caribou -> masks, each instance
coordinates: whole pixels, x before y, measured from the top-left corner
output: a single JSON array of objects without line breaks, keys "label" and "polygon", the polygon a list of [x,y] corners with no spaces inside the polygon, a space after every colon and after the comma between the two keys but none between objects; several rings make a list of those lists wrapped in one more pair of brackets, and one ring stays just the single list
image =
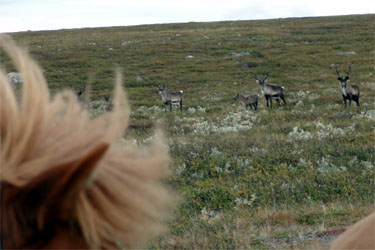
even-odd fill
[{"label": "caribou", "polygon": [[267,71],[265,78],[262,80],[258,79],[257,75],[255,73],[254,77],[256,81],[259,85],[261,89],[262,95],[264,95],[265,98],[267,102],[267,107],[269,107],[269,105],[268,101],[270,100],[270,106],[272,110],[272,99],[276,99],[279,107],[281,106],[280,103],[280,99],[282,99],[284,103],[285,104],[286,104],[286,100],[285,102],[283,91],[284,91],[284,87],[276,85],[268,84],[266,82],[269,75],[269,74]]},{"label": "caribou", "polygon": [[360,94],[360,90],[358,86],[349,84],[349,76],[351,68],[351,66],[349,63],[348,70],[345,77],[340,75],[339,71],[336,65],[336,67],[335,67],[338,78],[337,78],[341,83],[341,89],[344,102],[345,106],[346,109],[347,105],[347,101],[345,100],[349,99],[349,106],[351,106],[351,102],[352,100],[356,102],[358,107],[359,105],[360,107],[359,100]]},{"label": "caribou", "polygon": [[89,109],[90,105],[89,102],[84,99],[83,96],[84,93],[86,88],[86,84],[84,84],[82,89],[81,87],[80,90],[76,92],[76,96],[78,101],[81,105],[84,108]]},{"label": "caribou", "polygon": [[168,104],[170,107],[170,111],[172,111],[172,105],[178,105],[182,113],[183,92],[182,90],[174,92],[167,92],[165,86],[161,87],[162,86],[158,86],[157,90],[161,97],[165,108],[165,112],[166,112],[166,108]]},{"label": "caribou", "polygon": [[113,111],[113,107],[114,107],[113,103],[111,101],[109,96],[105,96],[104,98],[105,104],[105,111]]},{"label": "caribou", "polygon": [[77,100],[82,103],[85,102],[85,101],[82,96],[85,90],[86,86],[85,84],[82,89],[81,87],[80,90],[76,92]]},{"label": "caribou", "polygon": [[244,104],[246,104],[245,105],[246,110],[249,106],[251,110],[253,106],[255,111],[256,111],[258,107],[258,96],[257,94],[245,96],[241,93],[238,93],[236,97],[235,96],[235,101],[239,101],[238,100]]}]

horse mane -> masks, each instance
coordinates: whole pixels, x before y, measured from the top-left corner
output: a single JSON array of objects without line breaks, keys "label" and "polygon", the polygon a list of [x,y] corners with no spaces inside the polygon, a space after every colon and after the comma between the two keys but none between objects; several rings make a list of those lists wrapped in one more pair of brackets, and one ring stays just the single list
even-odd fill
[{"label": "horse mane", "polygon": [[373,213],[362,219],[350,227],[341,235],[333,242],[330,249],[334,250],[335,249],[339,250],[346,249],[375,249],[375,211]]},{"label": "horse mane", "polygon": [[47,83],[40,68],[25,50],[18,47],[10,37],[0,34],[0,45],[8,54],[24,78],[24,82],[21,101],[17,101],[17,96],[4,72],[0,72],[0,133],[1,241],[3,247],[20,248],[65,247],[60,245],[53,245],[53,238],[62,231],[78,243],[83,240],[92,248],[135,247],[164,231],[163,220],[168,217],[177,197],[161,184],[160,180],[170,175],[168,164],[170,159],[167,145],[163,135],[157,130],[152,143],[148,147],[140,148],[122,139],[128,124],[130,112],[128,101],[121,86],[122,78],[121,73],[117,70],[113,102],[113,111],[94,118],[79,104],[73,91],[66,90],[59,93],[51,100]]}]

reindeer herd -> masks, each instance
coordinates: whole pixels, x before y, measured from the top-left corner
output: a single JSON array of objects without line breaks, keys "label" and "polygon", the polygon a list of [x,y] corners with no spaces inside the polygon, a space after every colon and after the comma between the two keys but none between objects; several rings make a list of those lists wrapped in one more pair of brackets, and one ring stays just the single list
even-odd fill
[{"label": "reindeer herd", "polygon": [[[263,79],[258,78],[257,74],[254,74],[255,83],[259,84],[262,96],[265,98],[267,108],[272,108],[273,100],[277,101],[279,108],[281,105],[281,99],[286,106],[286,101],[284,95],[284,87],[282,86],[266,83],[270,74],[268,71]],[[335,67],[338,78],[341,84],[341,89],[345,107],[347,107],[347,100],[349,100],[349,107],[351,105],[352,100],[356,102],[357,106],[360,106],[359,100],[360,96],[360,88],[356,85],[351,85],[349,77],[351,68],[350,63],[345,75],[341,75],[337,67]],[[167,112],[167,105],[171,113],[172,111],[172,106],[177,105],[182,113],[183,107],[183,90],[175,91],[167,91],[165,86],[160,86],[156,87],[158,92],[161,97],[165,112]],[[249,107],[250,109],[254,108],[255,112],[258,108],[258,104],[259,98],[258,94],[244,95],[242,93],[238,93],[234,100],[239,101],[244,104],[246,109]],[[85,86],[75,93],[78,100],[83,106],[88,108],[89,105],[82,96],[85,90]],[[113,106],[108,95],[104,97],[105,104],[104,111],[112,111]]]},{"label": "reindeer herd", "polygon": [[[266,83],[269,75],[268,71],[263,79],[259,79],[257,75],[258,74],[254,74],[254,80],[259,84],[262,95],[265,97],[267,107],[272,108],[273,99],[277,101],[279,108],[281,105],[281,99],[286,106],[286,101],[284,95],[284,87],[282,86],[271,84]],[[351,102],[352,100],[356,102],[358,107],[360,106],[359,102],[360,92],[359,87],[355,85],[351,85],[349,82],[349,76],[351,68],[351,65],[349,65],[345,76],[340,75],[336,65],[337,78],[341,83],[342,94],[344,101],[345,107],[347,107],[347,100],[349,100],[349,106],[351,106]],[[167,112],[167,106],[169,106],[172,112],[172,105],[178,105],[182,113],[183,90],[172,92],[167,92],[165,86],[158,86],[157,90],[161,97],[162,101],[165,106],[165,112]],[[250,109],[254,108],[254,110],[258,110],[258,102],[259,96],[256,94],[246,96],[241,93],[238,93],[234,100],[239,101],[245,105],[246,109],[250,106]]]},{"label": "reindeer herd", "polygon": [[[375,213],[374,213],[361,220],[351,227],[333,242],[330,249],[374,249],[375,245],[374,233],[375,227]],[[281,100],[286,106],[286,101],[284,95],[284,88],[285,87],[266,83],[269,76],[268,71],[263,79],[258,78],[257,74],[254,74],[254,79],[259,85],[262,94],[265,98],[267,107],[272,108],[273,99],[277,101],[279,108],[281,105]],[[360,90],[358,86],[349,84],[349,78],[351,67],[351,65],[349,65],[345,75],[341,75],[337,67],[335,67],[338,78],[341,84],[341,89],[345,107],[347,107],[347,100],[349,100],[349,106],[351,106],[351,102],[352,100],[356,102],[357,106],[360,106],[359,100],[360,96]],[[172,106],[177,105],[182,113],[183,107],[183,90],[168,92],[165,86],[158,86],[157,90],[161,98],[164,105],[165,112],[167,112],[167,105],[172,113]],[[250,107],[250,109],[254,108],[255,112],[258,108],[259,95],[255,94],[246,96],[239,92],[233,100],[242,102],[246,108]],[[76,92],[77,99],[81,104],[85,105],[86,103],[82,97],[85,87]],[[105,111],[112,111],[112,104],[109,97],[105,96]]]}]

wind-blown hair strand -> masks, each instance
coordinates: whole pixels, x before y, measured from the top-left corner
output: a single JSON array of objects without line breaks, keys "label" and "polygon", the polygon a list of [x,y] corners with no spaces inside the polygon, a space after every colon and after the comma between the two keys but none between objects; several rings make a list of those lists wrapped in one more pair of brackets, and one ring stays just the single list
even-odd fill
[{"label": "wind-blown hair strand", "polygon": [[49,247],[58,246],[54,237],[65,231],[73,241],[82,238],[90,248],[113,248],[117,246],[130,247],[145,243],[149,238],[157,235],[165,229],[162,222],[169,215],[177,197],[160,184],[160,180],[168,176],[169,151],[163,136],[158,130],[151,145],[141,149],[122,139],[128,124],[130,111],[128,102],[121,85],[122,79],[120,71],[117,71],[113,102],[113,110],[95,118],[91,117],[89,111],[83,108],[72,91],[66,90],[59,93],[51,100],[47,83],[39,66],[30,57],[26,50],[19,48],[7,35],[0,35],[0,45],[8,54],[22,75],[24,80],[21,101],[18,101],[14,91],[4,72],[0,72],[0,99],[1,195],[1,241],[4,247],[22,248],[27,247]]}]

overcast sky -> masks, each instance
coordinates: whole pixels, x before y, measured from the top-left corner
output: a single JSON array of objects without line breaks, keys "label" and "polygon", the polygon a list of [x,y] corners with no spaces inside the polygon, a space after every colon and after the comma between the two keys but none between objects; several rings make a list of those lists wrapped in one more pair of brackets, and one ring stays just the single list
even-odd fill
[{"label": "overcast sky", "polygon": [[322,16],[375,13],[375,0],[369,0],[243,0],[118,0],[0,0],[0,33],[33,30],[47,30],[89,27],[124,26],[143,24],[190,22],[234,20],[248,20],[293,17]]}]

